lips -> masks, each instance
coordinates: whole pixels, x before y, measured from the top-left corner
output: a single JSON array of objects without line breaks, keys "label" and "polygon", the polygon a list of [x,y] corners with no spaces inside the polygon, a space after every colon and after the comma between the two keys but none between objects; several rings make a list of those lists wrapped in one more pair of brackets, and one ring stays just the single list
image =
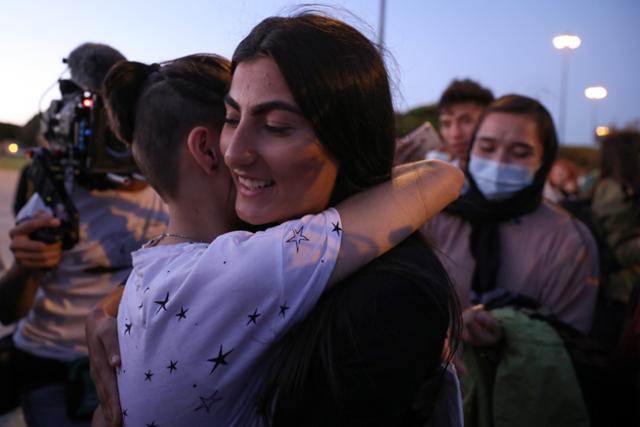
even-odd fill
[{"label": "lips", "polygon": [[238,190],[242,193],[246,195],[254,195],[258,194],[263,190],[270,187],[274,186],[275,182],[272,180],[267,180],[254,178],[250,178],[245,176],[236,175],[237,179],[238,186]]}]

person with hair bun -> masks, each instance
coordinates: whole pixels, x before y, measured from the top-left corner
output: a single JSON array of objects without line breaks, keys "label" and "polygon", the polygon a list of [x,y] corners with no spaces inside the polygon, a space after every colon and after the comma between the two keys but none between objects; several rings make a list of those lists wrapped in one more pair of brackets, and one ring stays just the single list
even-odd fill
[{"label": "person with hair bun", "polygon": [[[114,131],[124,141],[132,144],[133,154],[147,178],[169,206],[170,227],[133,254],[133,270],[127,281],[118,310],[118,338],[122,362],[117,377],[123,420],[133,425],[252,425],[260,422],[255,406],[263,372],[261,368],[272,345],[313,309],[321,294],[406,238],[458,195],[463,175],[454,167],[441,162],[418,162],[395,170],[394,177],[343,195],[340,200],[330,201],[332,188],[341,166],[323,144],[291,93],[277,67],[271,62],[255,74],[241,64],[235,71],[255,84],[249,92],[244,83],[232,83],[226,97],[230,66],[225,59],[212,55],[191,55],[158,65],[124,61],[113,68],[104,82],[106,104]],[[273,178],[244,173],[260,155],[239,152],[253,143],[266,148]],[[230,231],[239,228],[233,204],[241,219],[262,228],[262,232]],[[248,124],[236,114],[247,106],[250,101]],[[223,99],[234,111],[225,114]]]}]

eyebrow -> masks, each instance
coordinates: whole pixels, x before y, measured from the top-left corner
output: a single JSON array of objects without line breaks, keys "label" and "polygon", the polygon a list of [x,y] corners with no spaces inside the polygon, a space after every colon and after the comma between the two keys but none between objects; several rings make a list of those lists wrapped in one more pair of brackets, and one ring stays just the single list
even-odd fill
[{"label": "eyebrow", "polygon": [[[253,115],[260,115],[265,114],[273,110],[284,110],[302,116],[302,111],[296,106],[287,102],[279,100],[275,100],[271,101],[268,101],[251,107],[250,112]],[[237,111],[241,111],[239,104],[229,95],[227,94],[224,99],[225,103]]]},{"label": "eyebrow", "polygon": [[531,149],[535,149],[535,146],[532,144],[526,142],[518,141],[513,141],[512,143],[514,146],[530,148]]}]

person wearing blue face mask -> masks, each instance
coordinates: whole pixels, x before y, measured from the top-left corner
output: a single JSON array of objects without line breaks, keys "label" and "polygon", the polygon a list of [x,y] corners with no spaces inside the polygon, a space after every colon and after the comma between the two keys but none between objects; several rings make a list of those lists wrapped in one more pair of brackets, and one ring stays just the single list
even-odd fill
[{"label": "person wearing blue face mask", "polygon": [[[564,210],[543,200],[542,195],[546,178],[555,159],[558,146],[555,128],[549,112],[536,100],[518,95],[506,95],[490,104],[476,127],[469,151],[469,159],[466,169],[467,191],[455,202],[423,228],[423,232],[433,244],[454,284],[463,309],[462,354],[467,374],[462,377],[465,393],[465,424],[481,425],[483,415],[499,417],[511,425],[565,425],[559,421],[571,419],[573,425],[584,425],[586,410],[569,356],[551,325],[524,314],[517,308],[536,310],[583,334],[590,331],[598,290],[599,264],[596,244],[588,229]],[[554,395],[553,390],[562,390],[563,397],[547,402],[543,396]],[[499,396],[513,396],[510,405]],[[493,409],[481,410],[488,400]],[[523,408],[530,406],[537,408],[532,413]],[[482,371],[482,366],[491,366],[492,371]],[[560,361],[559,352],[563,352],[565,364]],[[546,340],[559,344],[559,348],[548,344]],[[539,402],[531,406],[532,396]]]},{"label": "person wearing blue face mask", "polygon": [[590,330],[598,288],[598,265],[596,243],[586,227],[563,210],[542,201],[544,183],[555,158],[558,144],[553,122],[547,110],[537,100],[517,95],[506,95],[493,102],[487,109],[476,130],[470,149],[467,169],[468,191],[442,214],[437,217],[423,230],[443,255],[441,259],[454,282],[463,307],[467,306],[463,336],[471,345],[488,345],[498,342],[502,336],[499,323],[481,306],[472,306],[483,301],[482,296],[499,289],[530,298],[563,322],[584,333]]}]

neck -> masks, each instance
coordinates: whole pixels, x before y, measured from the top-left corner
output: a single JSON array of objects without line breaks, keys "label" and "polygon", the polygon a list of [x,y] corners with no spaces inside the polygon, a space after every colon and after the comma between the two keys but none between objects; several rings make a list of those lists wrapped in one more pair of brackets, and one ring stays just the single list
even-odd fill
[{"label": "neck", "polygon": [[[213,241],[216,237],[232,230],[235,224],[225,214],[225,209],[212,206],[180,206],[176,203],[169,203],[170,220],[167,232],[180,235],[194,241],[209,242]],[[167,243],[176,243],[171,241]]]}]

